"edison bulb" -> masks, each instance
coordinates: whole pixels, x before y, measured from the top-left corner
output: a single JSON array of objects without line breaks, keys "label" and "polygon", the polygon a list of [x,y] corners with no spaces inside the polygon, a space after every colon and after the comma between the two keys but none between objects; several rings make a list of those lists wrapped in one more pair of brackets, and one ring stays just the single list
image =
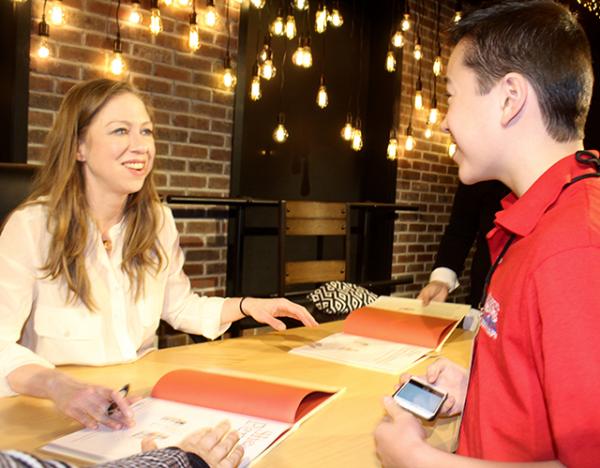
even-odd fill
[{"label": "edison bulb", "polygon": [[252,79],[250,91],[250,96],[251,100],[256,101],[258,101],[262,96],[260,81],[260,77],[255,75]]},{"label": "edison bulb", "polygon": [[308,9],[309,4],[308,0],[294,0],[294,7],[299,10],[304,10]]},{"label": "edison bulb", "polygon": [[327,11],[326,7],[322,5],[321,8],[316,11],[315,18],[315,31],[318,33],[324,33],[327,28]]},{"label": "edison bulb", "polygon": [[289,135],[289,134],[283,123],[279,123],[275,129],[273,133],[273,139],[278,143],[284,143],[287,139]]},{"label": "edison bulb", "polygon": [[411,25],[410,20],[410,15],[407,13],[405,13],[403,17],[403,19],[401,23],[401,27],[402,31],[407,32],[410,28]]},{"label": "edison bulb", "polygon": [[361,150],[363,146],[362,133],[360,129],[361,128],[355,128],[353,132],[351,146],[353,150],[357,152]]},{"label": "edison bulb", "polygon": [[342,138],[346,141],[350,141],[352,138],[354,131],[354,129],[351,122],[347,121],[341,131],[341,134]]},{"label": "edison bulb", "polygon": [[454,143],[450,143],[450,144],[448,147],[448,153],[449,157],[453,158],[455,154],[457,149],[457,145]]},{"label": "edison bulb", "polygon": [[119,52],[114,52],[110,64],[110,70],[112,74],[116,76],[120,76],[123,73],[125,66],[122,56],[123,55]]},{"label": "edison bulb", "polygon": [[308,45],[304,47],[303,56],[303,62],[302,66],[305,68],[309,68],[311,67],[313,63],[313,59],[311,49]]},{"label": "edison bulb", "polygon": [[140,6],[139,2],[133,2],[129,17],[129,21],[134,24],[141,24],[143,20],[143,17],[140,10]]},{"label": "edison bulb", "polygon": [[433,133],[433,132],[432,128],[430,124],[427,124],[425,131],[424,130],[424,135],[426,139],[430,139],[432,137]]},{"label": "edison bulb", "polygon": [[340,12],[338,8],[333,8],[330,15],[328,16],[328,20],[332,26],[337,28],[342,26],[343,24],[343,17]]},{"label": "edison bulb", "polygon": [[216,9],[213,5],[208,5],[204,15],[204,19],[206,26],[211,27],[211,28],[215,26],[217,22],[218,16]]},{"label": "edison bulb", "polygon": [[51,5],[49,13],[49,23],[53,25],[58,26],[63,25],[65,21],[64,10],[62,0],[54,0]]},{"label": "edison bulb", "polygon": [[428,123],[433,125],[433,124],[437,123],[439,116],[439,112],[437,108],[436,107],[432,107],[430,110],[428,119]]},{"label": "edison bulb", "polygon": [[422,48],[420,44],[419,43],[415,44],[415,45],[413,53],[415,60],[419,61],[422,57]]},{"label": "edison bulb", "polygon": [[415,93],[414,100],[414,106],[416,110],[422,110],[423,108],[423,99],[422,92],[419,90],[418,89]]},{"label": "edison bulb", "polygon": [[228,67],[224,69],[223,78],[223,84],[227,89],[231,89],[234,88],[237,82],[237,79],[233,71],[230,67]]},{"label": "edison bulb", "polygon": [[453,21],[455,24],[461,21],[462,17],[462,12],[460,11],[456,11],[453,18]]},{"label": "edison bulb", "polygon": [[165,7],[169,7],[173,4],[173,0],[161,0],[162,5],[167,6]]},{"label": "edison bulb", "polygon": [[260,67],[259,72],[260,70],[260,76],[263,78],[267,80],[271,80],[276,74],[276,66],[275,68],[271,59],[267,59]]},{"label": "edison bulb", "polygon": [[182,8],[185,8],[189,6],[190,4],[190,0],[177,0],[177,5]]},{"label": "edison bulb", "polygon": [[434,74],[436,77],[441,75],[442,71],[442,59],[440,56],[436,56],[435,60],[434,61],[432,69]]},{"label": "edison bulb", "polygon": [[387,158],[390,160],[394,160],[397,158],[398,146],[398,142],[396,138],[392,136],[389,140],[387,148]]},{"label": "edison bulb", "polygon": [[48,44],[48,39],[45,37],[43,37],[40,42],[37,52],[38,57],[42,58],[43,59],[48,58],[50,54],[50,52]]},{"label": "edison bulb", "polygon": [[159,34],[162,30],[163,29],[162,22],[159,9],[154,7],[151,11],[150,25],[149,28],[151,33],[155,36]]},{"label": "edison bulb", "polygon": [[275,36],[283,36],[285,32],[285,27],[282,16],[277,16],[271,25],[271,33]]},{"label": "edison bulb", "polygon": [[319,88],[316,101],[318,106],[322,109],[326,108],[328,105],[328,96],[327,92],[326,87],[322,84]]},{"label": "edison bulb", "polygon": [[415,145],[415,141],[414,137],[410,134],[408,134],[405,143],[405,150],[407,151],[411,151],[414,149]]},{"label": "edison bulb", "polygon": [[396,48],[401,48],[404,46],[405,42],[404,36],[401,31],[396,31],[392,37],[391,41],[392,45]]},{"label": "edison bulb", "polygon": [[396,69],[396,60],[393,51],[388,51],[387,55],[386,56],[386,62],[385,66],[387,71],[391,73],[395,71]]},{"label": "edison bulb", "polygon": [[266,0],[250,0],[250,2],[254,8],[261,9],[265,6]]},{"label": "edison bulb", "polygon": [[188,37],[188,44],[189,48],[193,51],[197,51],[200,47],[200,38],[198,28],[199,27],[195,24],[190,24],[189,32]]},{"label": "edison bulb", "polygon": [[288,15],[286,20],[285,29],[285,34],[288,39],[291,40],[296,36],[297,32],[296,24],[295,19],[293,15]]}]

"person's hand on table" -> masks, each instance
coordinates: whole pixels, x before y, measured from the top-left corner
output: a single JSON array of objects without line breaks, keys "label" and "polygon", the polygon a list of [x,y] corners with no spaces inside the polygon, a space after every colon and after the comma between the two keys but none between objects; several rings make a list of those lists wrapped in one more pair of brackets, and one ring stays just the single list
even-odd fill
[{"label": "person's hand on table", "polygon": [[[204,428],[188,436],[177,445],[181,450],[195,454],[203,460],[212,468],[233,468],[238,466],[242,459],[244,451],[242,447],[236,445],[239,440],[239,435],[235,432],[230,432],[230,425],[228,421],[223,421],[213,428]],[[148,451],[157,449],[157,446],[152,437],[146,437],[142,442],[142,451]]]},{"label": "person's hand on table", "polygon": [[418,419],[410,413],[401,408],[390,396],[385,396],[383,402],[386,414],[377,426],[374,432],[374,436],[377,455],[384,467],[391,467],[398,468],[415,466],[416,460],[428,446],[425,441],[426,433]]},{"label": "person's hand on table", "polygon": [[[120,429],[134,426],[134,416],[130,406],[134,402],[140,397],[125,397],[117,390],[97,385],[93,385],[78,381],[55,370],[55,375],[48,384],[48,395],[61,412],[75,419],[89,429],[97,429],[101,424],[113,429]],[[113,402],[116,406],[115,410],[109,415],[107,411]]]},{"label": "person's hand on table", "polygon": [[[446,358],[440,358],[428,366],[424,379],[449,394],[440,411],[440,416],[453,416],[459,414],[463,411],[466,395],[468,383],[468,375],[466,369]],[[403,374],[400,378],[400,386],[412,376],[408,374]]]},{"label": "person's hand on table", "polygon": [[431,281],[421,290],[417,298],[422,300],[424,306],[428,305],[432,301],[444,302],[447,298],[449,293],[449,289],[448,285],[444,282],[440,281]]},{"label": "person's hand on table", "polygon": [[319,325],[306,308],[290,301],[284,298],[264,299],[248,297],[244,299],[242,306],[245,313],[253,318],[258,322],[267,324],[276,330],[280,331],[286,328],[285,324],[276,317],[289,317],[300,321],[304,326],[313,327]]}]

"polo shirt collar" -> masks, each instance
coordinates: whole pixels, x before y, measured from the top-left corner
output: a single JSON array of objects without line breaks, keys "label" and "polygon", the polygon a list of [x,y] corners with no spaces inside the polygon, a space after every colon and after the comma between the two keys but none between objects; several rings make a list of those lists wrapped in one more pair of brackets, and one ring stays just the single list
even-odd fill
[{"label": "polo shirt collar", "polygon": [[502,200],[503,211],[496,213],[495,224],[500,227],[521,237],[525,236],[532,232],[542,216],[558,198],[565,184],[569,183],[574,177],[596,171],[593,167],[577,162],[574,153],[558,161],[539,177],[529,189],[518,199],[513,192]]}]

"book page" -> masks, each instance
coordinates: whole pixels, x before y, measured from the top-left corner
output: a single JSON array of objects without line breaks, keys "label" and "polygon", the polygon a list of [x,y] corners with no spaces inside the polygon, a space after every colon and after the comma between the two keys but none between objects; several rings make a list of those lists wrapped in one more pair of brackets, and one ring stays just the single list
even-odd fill
[{"label": "book page", "polygon": [[132,405],[136,422],[134,427],[117,431],[103,427],[98,430],[84,429],[57,439],[42,449],[46,451],[65,455],[96,463],[105,462],[136,454],[141,451],[141,440],[148,435],[153,435],[159,448],[177,445],[186,436],[205,427],[212,427],[227,419],[240,436],[239,444],[243,446],[245,453],[241,466],[246,466],[293,425],[292,424],[256,417],[251,417],[233,413],[152,398],[146,398]]},{"label": "book page", "polygon": [[421,299],[415,299],[387,296],[380,296],[372,303],[368,305],[371,307],[395,311],[401,311],[407,313],[418,315],[423,315],[445,319],[459,321],[470,311],[470,306],[465,304],[461,304],[431,301],[427,306],[423,306]]},{"label": "book page", "polygon": [[310,344],[292,349],[290,353],[308,357],[316,358],[393,374],[399,374],[413,365],[428,354],[430,348],[408,345],[343,333],[337,333]]}]

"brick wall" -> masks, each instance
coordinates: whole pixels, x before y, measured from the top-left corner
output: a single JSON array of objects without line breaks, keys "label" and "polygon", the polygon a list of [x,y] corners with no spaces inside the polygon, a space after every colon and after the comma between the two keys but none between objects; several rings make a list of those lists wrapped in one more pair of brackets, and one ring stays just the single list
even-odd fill
[{"label": "brick wall", "polygon": [[[454,193],[458,182],[456,165],[448,155],[449,136],[440,130],[440,122],[447,108],[445,84],[442,75],[437,82],[437,98],[440,117],[429,140],[423,137],[431,101],[431,84],[432,67],[435,54],[436,0],[426,0],[419,2],[422,13],[421,19],[421,41],[424,53],[422,61],[422,77],[424,101],[424,110],[413,111],[412,124],[416,145],[414,151],[405,151],[403,146],[406,138],[406,131],[412,107],[411,92],[416,82],[418,69],[413,58],[414,26],[406,35],[407,42],[403,49],[402,90],[399,105],[400,113],[398,133],[401,146],[398,156],[397,190],[396,201],[419,206],[419,213],[401,214],[395,226],[395,237],[392,269],[393,275],[412,274],[415,279],[414,284],[398,288],[399,293],[408,297],[414,297],[429,278],[437,248],[445,225],[448,221]],[[447,65],[450,50],[445,32],[453,17],[453,2],[441,2],[441,38],[443,65]],[[462,287],[451,296],[453,300],[466,301],[466,286]],[[468,285],[467,276],[462,275],[461,284]],[[418,2],[410,1],[412,11]]]},{"label": "brick wall", "polygon": [[[155,111],[157,144],[157,178],[161,193],[171,193],[210,196],[229,196],[229,188],[233,110],[233,94],[220,85],[223,57],[227,41],[225,22],[225,1],[216,2],[220,20],[215,29],[201,28],[201,48],[195,53],[190,52],[186,45],[190,8],[160,7],[164,30],[155,38],[148,31],[149,1],[142,0],[144,25],[132,25],[127,20],[131,3],[123,1],[120,10],[121,35],[128,79],[145,94]],[[50,57],[42,60],[35,54],[39,43],[38,26],[42,14],[43,0],[32,0],[28,162],[40,162],[44,137],[50,128],[63,95],[74,83],[91,78],[109,76],[106,65],[111,52],[116,31],[115,15],[117,2],[105,0],[65,0],[66,25],[50,27]],[[225,290],[226,224],[224,220],[205,219],[178,221],[187,260],[185,268],[192,280],[193,286],[203,293],[223,295]],[[236,57],[240,3],[232,0],[230,4],[231,34],[231,56]],[[197,2],[199,15],[206,2]]]}]

